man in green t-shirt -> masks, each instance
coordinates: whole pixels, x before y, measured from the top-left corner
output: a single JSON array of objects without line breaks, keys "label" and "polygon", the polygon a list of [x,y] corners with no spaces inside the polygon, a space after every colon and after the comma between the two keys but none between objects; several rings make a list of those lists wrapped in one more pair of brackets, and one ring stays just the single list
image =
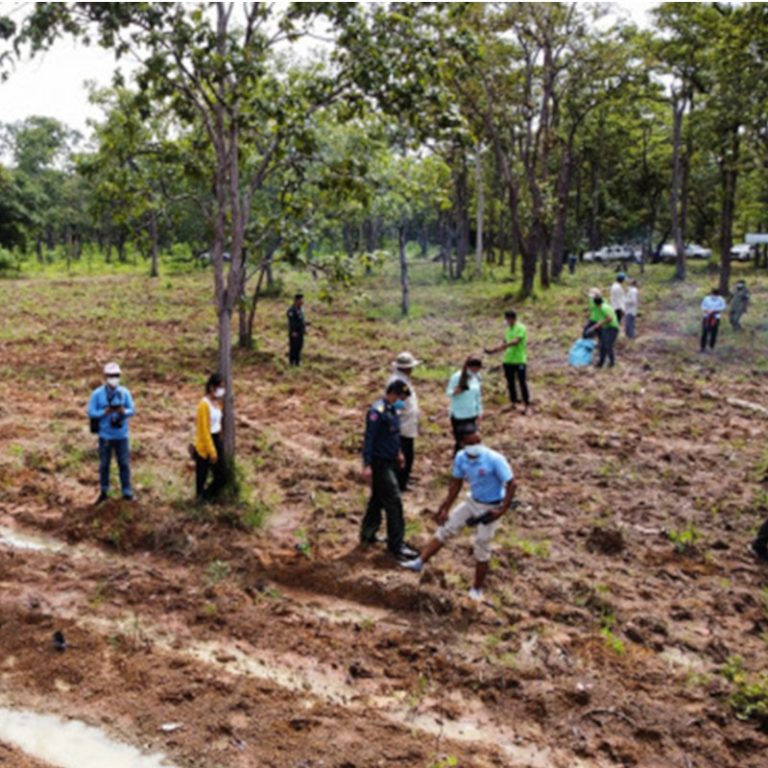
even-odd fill
[{"label": "man in green t-shirt", "polygon": [[530,397],[526,379],[527,357],[527,329],[525,325],[518,321],[515,311],[509,310],[504,313],[507,324],[504,342],[496,348],[484,350],[488,353],[504,352],[503,363],[511,404],[515,410],[518,400],[516,383],[519,382],[523,405],[526,414],[530,403]]},{"label": "man in green t-shirt", "polygon": [[607,357],[609,361],[609,367],[613,367],[615,363],[614,346],[618,336],[619,330],[619,325],[616,313],[611,306],[600,297],[594,297],[593,302],[595,307],[595,311],[594,315],[596,322],[592,329],[599,332],[600,344],[600,350],[599,361],[597,367],[602,368]]}]

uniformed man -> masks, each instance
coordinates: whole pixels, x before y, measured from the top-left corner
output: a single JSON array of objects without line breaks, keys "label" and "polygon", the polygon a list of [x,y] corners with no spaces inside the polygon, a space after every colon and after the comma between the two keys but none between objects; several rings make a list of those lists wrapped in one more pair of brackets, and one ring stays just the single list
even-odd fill
[{"label": "uniformed man", "polygon": [[740,321],[742,316],[747,310],[750,299],[750,293],[744,280],[739,280],[736,284],[735,291],[731,299],[729,311],[729,320],[731,325],[734,330],[741,330],[742,328]]},{"label": "uniformed man", "polygon": [[302,293],[297,293],[294,297],[293,305],[287,310],[289,338],[289,364],[299,366],[305,331],[308,324],[305,319],[303,308],[304,297]]},{"label": "uniformed man", "polygon": [[404,544],[405,525],[396,469],[404,465],[404,457],[401,449],[398,411],[402,410],[410,393],[408,385],[400,379],[387,385],[385,395],[370,407],[367,414],[363,456],[363,478],[371,487],[371,495],[361,527],[360,540],[363,545],[373,544],[379,540],[377,536],[382,520],[382,508],[386,511],[388,549],[397,559],[406,560],[415,557],[419,553]]}]

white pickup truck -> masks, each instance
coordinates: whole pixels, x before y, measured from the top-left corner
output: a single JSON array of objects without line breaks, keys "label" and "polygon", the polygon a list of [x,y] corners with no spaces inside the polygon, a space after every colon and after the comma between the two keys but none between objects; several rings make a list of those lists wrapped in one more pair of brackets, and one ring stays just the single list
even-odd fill
[{"label": "white pickup truck", "polygon": [[628,246],[618,245],[612,245],[606,246],[596,251],[589,251],[584,254],[584,261],[593,262],[628,261],[636,261],[635,250]]}]

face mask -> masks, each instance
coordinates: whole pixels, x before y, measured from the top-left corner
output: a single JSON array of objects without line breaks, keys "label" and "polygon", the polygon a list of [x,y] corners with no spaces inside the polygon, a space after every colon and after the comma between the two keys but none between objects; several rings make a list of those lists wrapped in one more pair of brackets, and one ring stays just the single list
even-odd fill
[{"label": "face mask", "polygon": [[465,454],[471,459],[475,459],[479,457],[481,453],[482,444],[474,444],[465,448]]},{"label": "face mask", "polygon": [[119,386],[120,378],[118,377],[107,377],[106,379],[107,385],[114,389],[118,387]]},{"label": "face mask", "polygon": [[405,401],[398,399],[393,404],[394,409],[398,411],[401,411],[405,409],[406,405]]},{"label": "face mask", "polygon": [[226,389],[222,387],[220,387],[214,390],[214,396],[219,399],[223,398],[224,397],[226,393]]}]

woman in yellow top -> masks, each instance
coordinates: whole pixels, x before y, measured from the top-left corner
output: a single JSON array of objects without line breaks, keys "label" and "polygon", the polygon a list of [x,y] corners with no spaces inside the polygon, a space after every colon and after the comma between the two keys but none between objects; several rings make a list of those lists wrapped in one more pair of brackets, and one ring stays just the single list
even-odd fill
[{"label": "woman in yellow top", "polygon": [[[212,373],[206,383],[205,394],[197,408],[194,449],[196,468],[196,495],[199,500],[215,499],[223,487],[225,478],[221,436],[223,400],[225,393],[222,376],[218,373]],[[206,486],[209,470],[212,470],[212,481]]]}]

